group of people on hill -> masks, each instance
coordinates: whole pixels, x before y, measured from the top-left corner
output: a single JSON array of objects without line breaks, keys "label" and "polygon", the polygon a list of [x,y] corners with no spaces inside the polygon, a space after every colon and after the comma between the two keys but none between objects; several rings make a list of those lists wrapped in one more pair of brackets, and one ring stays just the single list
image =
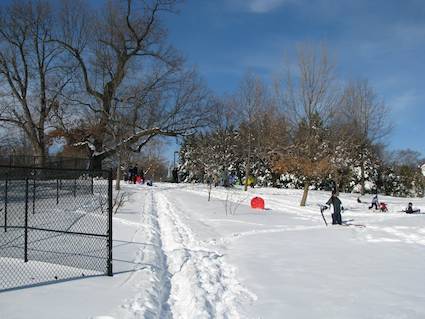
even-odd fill
[{"label": "group of people on hill", "polygon": [[126,174],[125,172],[124,180],[131,184],[145,184],[145,182],[147,186],[153,186],[153,182],[149,179],[145,179],[145,172],[142,168],[138,168],[137,164],[134,166],[129,168]]},{"label": "group of people on hill", "polygon": [[[333,206],[332,220],[332,224],[337,224],[341,225],[342,223],[341,211],[345,210],[344,209],[336,191],[334,189],[330,198],[326,203],[327,207]],[[383,212],[387,212],[388,210],[387,204],[383,202],[379,202],[377,192],[373,197],[369,209],[375,208],[375,210],[379,210]],[[407,208],[401,212],[404,212],[410,214],[420,213],[420,209],[414,209],[412,202],[409,202]],[[361,203],[360,197],[356,200]]]},{"label": "group of people on hill", "polygon": [[[375,208],[375,210],[379,210],[382,212],[386,212],[388,211],[387,204],[383,202],[379,202],[377,193],[376,192],[372,199],[371,206],[370,204],[369,209]],[[404,212],[408,214],[420,213],[420,209],[413,209],[413,203],[411,202],[409,202],[407,208],[404,210],[401,211]],[[358,202],[361,202],[359,198],[358,197]]]},{"label": "group of people on hill", "polygon": [[134,166],[129,168],[125,177],[125,180],[129,183],[134,184],[139,183],[143,184],[145,183],[144,172],[143,168],[138,168],[137,164]]}]

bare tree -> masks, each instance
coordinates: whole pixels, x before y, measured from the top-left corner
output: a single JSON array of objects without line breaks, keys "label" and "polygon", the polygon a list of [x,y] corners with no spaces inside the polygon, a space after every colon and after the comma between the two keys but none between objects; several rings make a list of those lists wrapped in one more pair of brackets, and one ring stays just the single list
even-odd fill
[{"label": "bare tree", "polygon": [[365,164],[368,159],[367,154],[372,150],[372,146],[378,142],[390,132],[391,128],[391,124],[389,121],[389,110],[386,104],[378,98],[376,93],[370,86],[366,80],[353,82],[348,84],[344,91],[341,108],[344,117],[343,121],[351,126],[351,132],[352,147],[357,155],[357,163],[360,167],[361,181],[361,194],[365,194]]},{"label": "bare tree", "polygon": [[305,206],[310,185],[313,181],[321,179],[327,176],[330,172],[331,167],[330,158],[331,153],[328,146],[329,130],[323,124],[318,114],[310,119],[310,121],[302,120],[299,124],[297,129],[293,134],[291,144],[283,150],[275,163],[274,167],[278,172],[295,174],[303,179],[304,183],[304,189],[301,201],[300,206]]},{"label": "bare tree", "polygon": [[316,177],[326,172],[328,165],[328,153],[324,148],[326,144],[324,140],[324,128],[331,117],[337,101],[336,89],[334,85],[334,66],[329,60],[326,48],[322,46],[319,51],[309,46],[301,46],[298,50],[298,61],[296,76],[293,76],[290,69],[288,70],[281,102],[286,110],[292,127],[291,134],[294,143],[292,149],[282,150],[281,159],[277,164],[277,168],[293,171],[298,171],[304,178],[304,191],[300,205],[305,206],[311,181]]},{"label": "bare tree", "polygon": [[330,131],[328,143],[329,147],[329,174],[334,183],[334,189],[337,194],[341,191],[343,191],[352,177],[356,154],[352,146],[355,141],[353,137],[351,126],[347,123],[340,121],[338,116],[334,116],[333,121],[330,127]]},{"label": "bare tree", "polygon": [[390,160],[393,164],[401,166],[410,166],[408,167],[416,168],[420,167],[422,162],[423,162],[422,155],[421,153],[408,148],[408,149],[399,150],[391,152],[390,156]]},{"label": "bare tree", "polygon": [[[128,1],[109,1],[96,10],[88,10],[86,2],[72,1],[65,1],[61,15],[61,32],[52,40],[61,46],[78,65],[81,85],[88,97],[81,99],[77,93],[70,100],[84,107],[86,124],[90,129],[80,142],[88,147],[93,168],[101,167],[102,160],[115,154],[119,148],[137,145],[138,151],[154,137],[158,135],[178,135],[200,126],[207,115],[202,108],[207,105],[206,98],[208,94],[193,71],[184,71],[183,60],[174,49],[166,44],[166,32],[160,22],[160,17],[163,12],[171,12],[174,8],[177,0],[158,0]],[[122,118],[128,119],[129,129],[124,138],[117,143],[113,141],[109,130],[113,121]]]},{"label": "bare tree", "polygon": [[251,175],[251,170],[253,153],[253,149],[255,141],[255,123],[260,112],[265,110],[270,102],[270,98],[267,92],[267,89],[263,82],[258,77],[251,73],[245,74],[245,76],[240,85],[239,90],[234,98],[234,102],[235,108],[238,112],[239,116],[239,128],[242,141],[241,145],[242,149],[241,153],[245,160],[245,177],[244,190],[247,190],[249,179]]},{"label": "bare tree", "polygon": [[23,130],[30,141],[34,154],[39,158],[39,164],[43,164],[47,150],[47,142],[46,133],[49,121],[59,105],[60,95],[70,78],[63,71],[67,69],[65,64],[61,59],[62,51],[58,44],[49,42],[55,22],[49,2],[42,1],[34,2],[15,2],[3,8],[0,17],[0,74],[2,82],[1,88],[0,121],[16,126]]}]

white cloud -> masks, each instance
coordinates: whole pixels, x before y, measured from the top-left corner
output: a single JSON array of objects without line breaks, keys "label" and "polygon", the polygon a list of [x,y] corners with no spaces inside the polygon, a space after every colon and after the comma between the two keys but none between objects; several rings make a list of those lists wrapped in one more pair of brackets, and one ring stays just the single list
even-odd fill
[{"label": "white cloud", "polygon": [[394,111],[398,113],[397,115],[399,115],[399,113],[405,114],[406,111],[412,110],[412,108],[416,107],[421,98],[420,97],[414,90],[409,90],[395,96],[394,97],[394,98],[389,101],[389,105],[393,108]]},{"label": "white cloud", "polygon": [[256,13],[266,13],[271,11],[277,8],[290,1],[291,0],[241,0],[243,1],[239,1],[239,3],[244,5],[249,11]]}]

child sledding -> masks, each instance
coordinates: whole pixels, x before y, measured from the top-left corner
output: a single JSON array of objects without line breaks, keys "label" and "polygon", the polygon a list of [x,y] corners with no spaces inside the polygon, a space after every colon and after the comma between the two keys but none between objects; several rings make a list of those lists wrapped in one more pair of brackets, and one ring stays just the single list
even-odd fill
[{"label": "child sledding", "polygon": [[388,208],[386,203],[382,202],[380,202],[379,206],[379,210],[382,212],[388,212]]},{"label": "child sledding", "polygon": [[410,201],[408,204],[408,207],[404,210],[401,211],[404,212],[407,214],[416,214],[420,213],[420,209],[413,209],[413,205]]},{"label": "child sledding", "polygon": [[[388,212],[388,208],[387,204],[383,202],[379,202],[377,193],[376,193],[372,199],[371,206],[367,207],[370,209],[375,208],[375,210],[379,210],[381,212]],[[418,208],[413,208],[413,206],[412,202],[409,202],[407,208],[400,211],[409,214],[420,214],[421,210]],[[358,196],[357,201],[359,203],[363,203]]]},{"label": "child sledding", "polygon": [[[371,205],[369,206],[369,210],[373,208],[376,210],[374,211],[387,212],[388,212],[388,208],[386,203],[384,202],[379,202],[378,198],[378,194],[376,193],[372,199]],[[359,198],[358,201],[359,203]]]}]

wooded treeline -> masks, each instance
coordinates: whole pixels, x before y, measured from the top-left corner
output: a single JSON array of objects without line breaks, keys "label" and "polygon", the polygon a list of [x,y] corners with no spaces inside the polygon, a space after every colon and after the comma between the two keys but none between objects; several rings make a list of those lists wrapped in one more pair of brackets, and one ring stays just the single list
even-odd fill
[{"label": "wooded treeline", "polygon": [[[180,177],[186,181],[208,181],[228,183],[230,176],[246,186],[254,180],[260,185],[303,188],[304,194],[301,204],[305,205],[309,188],[367,192],[379,191],[394,195],[423,195],[425,181],[419,170],[420,154],[409,150],[389,154],[384,147],[391,126],[386,105],[366,80],[345,81],[336,76],[334,64],[325,47],[299,46],[295,59],[279,79],[267,84],[254,74],[247,74],[234,94],[217,98],[210,92],[194,69],[188,66],[181,54],[169,44],[163,18],[176,11],[179,0],[112,0],[96,2],[85,0],[29,0],[0,5],[0,133],[2,153],[34,155],[38,165],[44,165],[50,149],[60,149],[59,156],[84,157],[89,159],[89,168],[98,169],[107,161],[117,168],[117,177],[121,176],[121,170],[135,163],[135,153],[152,162],[155,157],[143,152],[166,136],[185,136],[180,155]],[[163,159],[155,162],[164,168]]]},{"label": "wooded treeline", "polygon": [[180,152],[180,176],[182,180],[223,184],[235,181],[246,186],[254,178],[257,185],[304,189],[301,205],[305,205],[309,189],[320,189],[364,193],[377,192],[399,196],[424,196],[425,180],[419,167],[422,160],[420,153],[409,150],[388,152],[384,144],[391,128],[389,109],[367,80],[343,81],[335,76],[335,68],[325,48],[316,48],[306,45],[298,47],[295,67],[287,70],[280,80],[268,85],[253,73],[247,74],[234,94],[223,98],[216,106],[215,115],[208,130],[185,139]]}]

